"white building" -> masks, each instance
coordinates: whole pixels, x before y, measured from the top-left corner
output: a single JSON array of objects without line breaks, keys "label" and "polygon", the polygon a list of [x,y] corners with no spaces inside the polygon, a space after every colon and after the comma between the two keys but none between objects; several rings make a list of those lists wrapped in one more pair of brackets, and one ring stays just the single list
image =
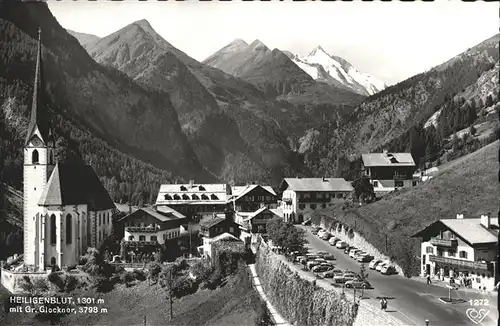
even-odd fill
[{"label": "white building", "polygon": [[412,236],[422,238],[421,249],[421,276],[430,275],[434,278],[439,276],[443,280],[448,281],[451,276],[457,279],[461,276],[473,277],[472,287],[476,288],[485,287],[491,291],[496,283],[497,267],[496,263],[497,253],[498,232],[499,228],[497,218],[491,218],[487,215],[483,215],[479,218],[464,218],[463,214],[457,214],[457,219],[443,219],[433,223]]},{"label": "white building", "polygon": [[282,191],[282,199],[279,207],[282,211],[285,220],[299,223],[310,218],[310,216],[314,210],[324,208],[338,202],[343,202],[353,190],[351,184],[342,178],[285,178],[280,185],[280,191]]},{"label": "white building", "polygon": [[186,217],[172,209],[168,212],[164,207],[163,211],[158,211],[152,208],[144,207],[137,210],[128,215],[121,218],[119,222],[123,223],[124,229],[124,241],[130,246],[135,246],[139,247],[150,246],[156,247],[169,241],[178,239],[181,235],[182,224],[186,222]]},{"label": "white building", "polygon": [[80,164],[56,163],[55,152],[55,142],[43,100],[43,83],[41,45],[39,32],[38,52],[31,112],[24,150],[24,265],[33,267],[37,270],[44,270],[49,266],[61,266],[77,264],[80,255],[86,252],[87,247],[98,247],[112,231],[112,217],[115,210],[114,204],[91,166]]}]

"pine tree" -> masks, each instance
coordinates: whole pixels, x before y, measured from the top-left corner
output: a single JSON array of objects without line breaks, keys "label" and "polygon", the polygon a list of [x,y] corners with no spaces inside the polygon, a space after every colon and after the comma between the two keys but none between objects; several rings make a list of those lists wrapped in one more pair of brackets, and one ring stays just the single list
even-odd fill
[{"label": "pine tree", "polygon": [[485,106],[486,108],[491,107],[493,104],[493,99],[491,94],[490,94],[486,97]]}]

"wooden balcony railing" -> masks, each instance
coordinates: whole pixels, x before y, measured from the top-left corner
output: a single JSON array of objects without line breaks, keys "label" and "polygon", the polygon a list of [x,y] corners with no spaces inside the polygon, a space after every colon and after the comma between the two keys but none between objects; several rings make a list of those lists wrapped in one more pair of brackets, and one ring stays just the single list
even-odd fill
[{"label": "wooden balcony railing", "polygon": [[431,238],[430,241],[431,244],[439,247],[456,248],[458,245],[458,241],[455,239],[445,239],[435,238]]},{"label": "wooden balcony railing", "polygon": [[433,262],[455,266],[461,268],[466,268],[474,270],[482,270],[486,271],[490,270],[488,268],[489,264],[487,262],[477,261],[473,261],[463,260],[447,257],[438,256],[434,255],[430,255],[429,258],[430,261]]},{"label": "wooden balcony railing", "polygon": [[130,226],[125,228],[125,230],[129,232],[139,232],[150,233],[154,233],[160,230],[157,229],[152,227],[135,227]]},{"label": "wooden balcony railing", "polygon": [[139,247],[143,246],[158,245],[158,242],[156,241],[135,241],[131,240],[133,241],[126,241],[127,245],[132,246],[139,246]]}]

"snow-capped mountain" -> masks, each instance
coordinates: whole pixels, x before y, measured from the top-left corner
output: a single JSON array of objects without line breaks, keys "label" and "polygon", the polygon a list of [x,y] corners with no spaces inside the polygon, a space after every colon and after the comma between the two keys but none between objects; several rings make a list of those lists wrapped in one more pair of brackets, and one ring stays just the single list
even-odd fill
[{"label": "snow-capped mountain", "polygon": [[372,95],[382,90],[388,86],[385,83],[368,74],[360,72],[347,61],[342,58],[328,54],[321,46],[317,46],[307,57],[301,57],[294,55],[287,51],[284,52],[292,59],[295,64],[316,80],[323,81],[336,86],[343,86],[356,92],[363,95]]}]

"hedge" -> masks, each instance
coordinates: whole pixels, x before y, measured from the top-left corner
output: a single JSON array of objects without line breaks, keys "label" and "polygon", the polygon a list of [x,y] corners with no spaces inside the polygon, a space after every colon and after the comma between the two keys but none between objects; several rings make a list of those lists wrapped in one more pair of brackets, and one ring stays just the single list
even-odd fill
[{"label": "hedge", "polygon": [[329,291],[301,278],[297,273],[293,271],[284,263],[261,241],[257,250],[256,268],[263,287],[266,294],[280,313],[292,324],[304,326],[330,325],[349,326],[353,325],[358,309],[358,305],[346,299],[346,297],[333,290]]}]

